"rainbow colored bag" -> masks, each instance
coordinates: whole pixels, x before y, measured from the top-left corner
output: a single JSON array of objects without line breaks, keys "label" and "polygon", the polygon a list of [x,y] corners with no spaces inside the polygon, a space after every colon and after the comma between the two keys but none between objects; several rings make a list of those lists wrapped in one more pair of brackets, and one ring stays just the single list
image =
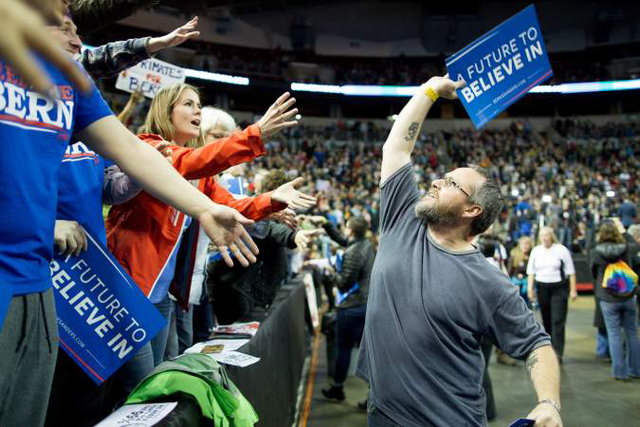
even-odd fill
[{"label": "rainbow colored bag", "polygon": [[620,297],[627,297],[633,293],[638,283],[638,276],[629,266],[626,262],[620,260],[614,263],[609,263],[606,268],[603,276],[602,287],[614,295]]}]

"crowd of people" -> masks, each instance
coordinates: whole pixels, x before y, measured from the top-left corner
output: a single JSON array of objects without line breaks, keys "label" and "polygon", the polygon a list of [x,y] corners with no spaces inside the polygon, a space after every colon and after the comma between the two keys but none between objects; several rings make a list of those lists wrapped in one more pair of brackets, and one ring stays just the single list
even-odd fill
[{"label": "crowd of people", "polygon": [[[165,300],[169,283],[176,282],[175,249],[185,223],[192,220],[205,234],[227,265],[255,263],[258,249],[244,227],[254,223],[230,205],[256,220],[290,208],[305,209],[315,204],[315,199],[294,189],[299,182],[286,183],[265,195],[237,202],[210,177],[237,164],[265,154],[263,139],[295,124],[295,100],[287,93],[279,97],[258,123],[207,146],[201,130],[201,106],[196,89],[187,85],[169,87],[155,97],[146,121],[146,136],[140,138],[130,132],[114,115],[85,71],[97,78],[116,73],[150,56],[155,39],[147,38],[141,43],[120,43],[81,56],[79,39],[66,1],[29,3],[10,0],[0,3],[2,22],[11,30],[1,52],[2,86],[2,140],[12,141],[0,168],[3,182],[12,177],[13,185],[3,193],[0,205],[3,221],[0,255],[2,332],[0,336],[1,362],[0,392],[0,425],[57,425],[64,424],[92,425],[117,405],[156,366],[154,356],[164,359],[168,326],[156,336],[156,345],[148,343],[113,376],[114,390],[105,382],[97,386],[74,364],[58,353],[58,326],[52,286],[68,276],[53,259],[54,247],[60,254],[77,255],[87,249],[88,234],[103,244],[108,243],[122,265],[151,302],[165,302],[158,310],[168,317],[173,302]],[[162,48],[172,47],[197,34],[194,19],[166,36]],[[108,240],[102,215],[102,201],[118,205],[111,217]],[[126,239],[131,245],[149,243],[142,252],[155,250],[157,256],[147,256],[131,246],[119,252]],[[143,217],[128,210],[140,204],[159,215]],[[29,49],[39,52],[44,59],[33,61]],[[106,165],[105,158],[114,161],[116,171]],[[199,180],[199,187],[191,184],[184,178]],[[119,227],[131,219],[134,227]],[[286,222],[287,213],[276,217]],[[128,236],[112,239],[121,232]],[[51,272],[60,272],[53,281]]]},{"label": "crowd of people", "polygon": [[[548,225],[557,230],[559,239],[574,253],[584,253],[592,246],[598,225],[605,218],[620,216],[626,206],[638,206],[638,147],[640,132],[637,123],[596,125],[572,119],[555,121],[545,132],[534,132],[526,120],[515,120],[508,129],[475,131],[470,129],[451,132],[431,132],[427,128],[419,136],[414,153],[416,163],[425,166],[414,168],[420,188],[424,192],[433,180],[447,170],[471,162],[487,168],[492,176],[500,182],[502,191],[507,197],[506,206],[493,228],[495,234],[511,250],[521,236],[536,236],[541,226]],[[364,214],[373,219],[373,230],[377,232],[377,219],[379,207],[379,173],[383,142],[388,132],[387,128],[364,122],[338,120],[333,124],[322,127],[298,126],[267,144],[273,155],[257,161],[246,173],[250,179],[260,169],[282,168],[291,176],[303,176],[311,192],[318,193],[320,210],[331,214],[342,220],[353,214]],[[625,213],[623,220],[627,228],[630,223]]]},{"label": "crowd of people", "polygon": [[[240,304],[269,306],[280,283],[304,267],[316,266],[331,306],[337,307],[337,352],[334,382],[324,395],[341,400],[352,346],[362,343],[357,374],[369,383],[369,425],[487,423],[479,386],[485,369],[481,340],[488,340],[510,355],[525,360],[539,401],[528,416],[542,425],[561,426],[558,360],[562,364],[567,298],[577,298],[576,276],[571,253],[590,252],[595,279],[614,287],[611,262],[637,284],[637,243],[619,230],[637,234],[638,126],[614,124],[599,127],[573,120],[557,121],[544,132],[533,131],[526,121],[515,121],[507,130],[434,132],[420,130],[428,111],[440,97],[453,100],[464,82],[435,76],[422,85],[388,130],[368,123],[337,123],[324,127],[297,127],[295,100],[288,92],[278,97],[256,123],[238,126],[228,112],[203,107],[197,88],[184,83],[163,87],[151,102],[137,136],[123,125],[132,109],[117,119],[93,83],[71,60],[71,55],[94,80],[115,74],[154,53],[198,36],[196,18],[163,37],[117,43],[83,54],[67,2],[27,2],[0,0],[2,23],[15,16],[8,43],[0,45],[2,138],[11,142],[1,164],[0,179],[11,183],[0,200],[3,221],[0,257],[2,331],[0,341],[0,411],[0,425],[58,425],[73,412],[76,425],[93,424],[119,404],[157,366],[191,346],[203,325],[194,312],[223,313],[234,297],[221,291],[222,271],[211,269],[210,256],[220,268],[247,268],[250,273],[226,275],[230,287],[247,296]],[[51,277],[53,251],[76,256],[87,248],[87,233],[105,245],[168,324],[128,360],[109,381],[98,386],[58,348],[58,331]],[[606,328],[597,332],[612,360],[612,377],[625,381],[640,374],[635,287],[629,286],[616,293],[595,292]],[[538,301],[544,324],[537,323],[527,303]],[[252,307],[228,313],[229,322],[249,313]],[[42,54],[43,60],[30,61],[25,45]],[[492,245],[473,243],[478,235],[491,236]],[[42,23],[40,13],[48,19],[45,31],[26,26]],[[102,203],[113,205],[104,223]],[[622,348],[621,327],[626,333],[627,349]],[[286,248],[294,251],[286,268]],[[329,239],[345,249],[336,252]]]}]

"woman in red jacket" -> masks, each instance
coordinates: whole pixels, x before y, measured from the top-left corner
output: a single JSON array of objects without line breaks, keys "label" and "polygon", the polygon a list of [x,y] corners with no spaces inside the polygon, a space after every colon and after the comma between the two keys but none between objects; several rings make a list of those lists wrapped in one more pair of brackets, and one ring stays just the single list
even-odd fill
[{"label": "woman in red jacket", "polygon": [[[213,200],[236,209],[248,218],[258,220],[289,206],[296,208],[307,208],[315,204],[315,198],[302,194],[293,187],[300,182],[290,182],[269,193],[262,194],[257,197],[235,200],[218,187],[204,184],[211,180],[199,179],[212,176],[234,165],[251,160],[266,153],[261,139],[274,134],[282,129],[296,125],[296,121],[288,120],[299,111],[291,108],[296,101],[286,93],[278,98],[259,122],[214,143],[204,146],[200,126],[201,116],[199,95],[195,88],[186,84],[179,84],[161,89],[152,102],[144,127],[145,132],[138,137],[152,145],[168,140],[172,164],[179,172]],[[143,191],[131,201],[111,209],[107,222],[108,247],[140,288],[165,318],[169,319],[173,308],[173,303],[168,297],[168,290],[174,274],[176,254],[182,232],[191,220],[182,213]],[[125,389],[130,389],[163,360],[168,334],[167,326],[151,340],[152,356],[148,348],[142,350],[124,367]]]}]

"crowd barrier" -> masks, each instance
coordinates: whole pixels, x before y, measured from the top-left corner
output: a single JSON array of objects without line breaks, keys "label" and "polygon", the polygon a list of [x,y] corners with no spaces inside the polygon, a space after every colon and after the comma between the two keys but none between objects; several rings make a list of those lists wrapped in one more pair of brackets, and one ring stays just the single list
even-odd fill
[{"label": "crowd barrier", "polygon": [[257,427],[274,427],[289,426],[293,424],[300,380],[307,351],[305,336],[307,329],[305,318],[306,309],[305,290],[303,282],[295,280],[282,287],[266,320],[262,322],[256,334],[249,342],[239,349],[241,352],[262,358],[258,363],[244,368],[229,366],[227,372],[230,378],[252,404],[260,419]]},{"label": "crowd barrier", "polygon": [[[302,280],[292,280],[280,289],[266,317],[261,323],[257,333],[243,346],[237,351],[260,358],[259,362],[244,368],[226,365],[226,371],[228,376],[254,408],[259,418],[258,427],[279,427],[292,425],[295,421],[298,392],[308,348],[306,336],[308,332],[308,318],[305,288]],[[185,427],[197,425],[211,425],[210,421],[202,418],[200,408],[190,396],[173,394],[153,401],[153,403],[166,402],[177,402],[177,406],[167,415],[155,425],[159,427]]]}]

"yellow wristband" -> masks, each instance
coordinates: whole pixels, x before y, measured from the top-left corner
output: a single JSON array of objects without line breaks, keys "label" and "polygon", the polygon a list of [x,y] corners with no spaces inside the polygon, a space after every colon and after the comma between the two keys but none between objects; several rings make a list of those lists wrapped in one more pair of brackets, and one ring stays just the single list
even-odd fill
[{"label": "yellow wristband", "polygon": [[431,87],[429,86],[427,86],[424,91],[427,96],[434,102],[436,102],[439,97],[438,93]]}]

